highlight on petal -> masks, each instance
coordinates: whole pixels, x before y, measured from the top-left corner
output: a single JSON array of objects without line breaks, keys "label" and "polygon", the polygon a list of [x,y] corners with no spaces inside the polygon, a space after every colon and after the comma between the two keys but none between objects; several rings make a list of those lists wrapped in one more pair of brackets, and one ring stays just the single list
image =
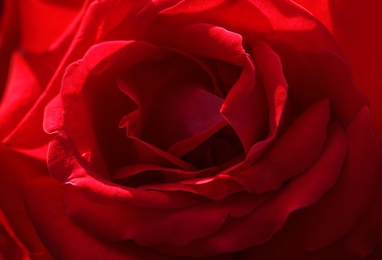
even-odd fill
[{"label": "highlight on petal", "polygon": [[260,36],[271,34],[273,30],[270,20],[263,14],[263,10],[252,1],[229,1],[215,0],[206,2],[199,0],[193,0],[189,1],[183,1],[173,6],[162,11],[158,17],[159,23],[164,28],[168,27],[172,28],[180,25],[184,28],[188,24],[193,24],[202,22],[216,25],[218,26],[247,37],[251,39],[255,39]]},{"label": "highlight on petal", "polygon": [[244,191],[243,187],[239,184],[230,180],[227,176],[219,174],[213,177],[207,177],[197,178],[190,180],[184,180],[180,182],[172,183],[162,183],[142,186],[141,188],[149,190],[166,191],[183,191],[202,196],[211,200],[216,200],[214,201],[222,200],[234,194]]},{"label": "highlight on petal", "polygon": [[168,36],[168,40],[165,44],[177,49],[185,51],[193,55],[211,59],[223,61],[239,65],[242,65],[245,60],[246,53],[243,47],[242,39],[241,35],[226,30],[226,29],[209,24],[203,23],[197,23],[181,28]]},{"label": "highlight on petal", "polygon": [[[252,103],[257,103],[256,117],[259,117],[258,113],[262,113],[262,121],[258,121],[256,127],[257,131],[251,130],[253,131],[252,135],[260,132],[263,139],[253,143],[246,155],[245,159],[228,169],[224,170],[224,173],[238,170],[247,167],[264,156],[264,153],[270,148],[276,137],[277,133],[283,130],[280,127],[282,117],[288,123],[294,118],[287,113],[290,113],[287,106],[288,94],[288,86],[283,74],[281,61],[277,54],[266,44],[260,41],[258,41],[251,46],[253,59],[256,66],[256,89],[264,88],[264,93],[257,93],[257,101]],[[249,122],[253,121],[248,117]],[[242,105],[240,103],[239,109]],[[249,100],[248,102],[253,102]]]},{"label": "highlight on petal", "polygon": [[268,101],[269,117],[269,124],[270,134],[274,134],[279,126],[280,122],[286,103],[288,95],[288,85],[285,78],[283,74],[283,69],[280,58],[270,47],[270,46],[260,41],[258,41],[251,46],[253,55],[254,62],[262,80],[266,94],[266,100]]}]

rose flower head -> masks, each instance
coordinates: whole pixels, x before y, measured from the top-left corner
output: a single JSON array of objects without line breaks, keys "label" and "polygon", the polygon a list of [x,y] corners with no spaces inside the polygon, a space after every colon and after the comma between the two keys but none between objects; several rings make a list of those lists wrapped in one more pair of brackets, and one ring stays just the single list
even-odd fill
[{"label": "rose flower head", "polygon": [[46,174],[25,181],[24,196],[26,212],[44,246],[54,258],[66,259],[359,259],[377,257],[373,251],[382,240],[381,146],[370,123],[369,99],[358,89],[345,56],[327,28],[302,6],[287,0],[264,1],[260,0],[183,0],[131,1],[105,0],[101,1],[85,1],[74,23],[58,41],[56,57],[59,61],[46,81],[47,86],[24,119],[5,139],[12,145],[26,146],[20,138],[36,133],[34,140],[29,141],[29,147],[48,145],[47,158],[36,156],[35,160],[46,161]]}]

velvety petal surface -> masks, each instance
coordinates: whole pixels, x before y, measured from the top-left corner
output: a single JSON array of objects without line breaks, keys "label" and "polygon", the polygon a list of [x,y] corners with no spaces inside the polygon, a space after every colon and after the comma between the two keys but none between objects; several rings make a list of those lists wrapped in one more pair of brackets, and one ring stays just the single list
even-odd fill
[{"label": "velvety petal surface", "polygon": [[[70,220],[65,211],[61,185],[56,181],[50,178],[45,178],[41,179],[37,179],[29,184],[26,189],[26,194],[28,211],[31,216],[32,220],[39,231],[39,236],[53,256],[57,258],[85,258],[132,259],[168,259],[142,248],[131,242],[117,243],[106,242],[95,238],[82,230]],[[45,194],[50,194],[50,196],[45,196]]]},{"label": "velvety petal surface", "polygon": [[326,1],[328,0],[315,1],[295,0],[300,4],[315,15],[323,24],[325,24],[341,47],[351,67],[354,78],[357,84],[369,98],[371,105],[371,117],[374,130],[381,140],[382,134],[382,120],[381,122],[382,108],[380,98],[382,91],[382,79],[380,71],[381,66],[382,54],[380,46],[382,42],[382,33],[378,29],[378,25],[382,23],[382,19],[378,12],[382,7],[382,3],[377,0],[370,1],[364,3],[353,1]]},{"label": "velvety petal surface", "polygon": [[[335,126],[332,130],[327,144],[325,148],[324,155],[305,173],[300,177],[293,180],[281,190],[273,195],[263,204],[245,217],[237,219],[232,219],[224,225],[215,233],[210,236],[192,243],[185,247],[174,247],[170,245],[161,245],[154,248],[157,250],[176,255],[208,256],[223,251],[228,252],[246,249],[251,246],[265,243],[277,232],[281,229],[283,225],[291,213],[296,210],[305,207],[314,203],[333,186],[340,174],[343,160],[345,158],[346,144],[346,139],[343,131],[339,126]],[[325,175],[321,174],[324,168],[329,173]]]},{"label": "velvety petal surface", "polygon": [[234,172],[231,176],[231,178],[243,185],[249,192],[256,192],[260,193],[271,189],[274,190],[279,189],[283,183],[307,170],[318,158],[321,153],[323,147],[326,139],[327,129],[330,117],[329,112],[329,105],[328,100],[323,100],[313,105],[308,109],[299,117],[292,124],[283,135],[261,161],[238,172]]}]

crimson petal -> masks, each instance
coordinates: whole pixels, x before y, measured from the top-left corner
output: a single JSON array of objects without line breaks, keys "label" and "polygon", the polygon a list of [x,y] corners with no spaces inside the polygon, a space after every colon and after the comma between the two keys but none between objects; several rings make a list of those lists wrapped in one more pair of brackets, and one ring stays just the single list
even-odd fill
[{"label": "crimson petal", "polygon": [[[168,243],[178,245],[186,245],[192,241],[209,235],[217,231],[229,216],[237,218],[247,215],[251,211],[263,203],[271,194],[265,194],[253,196],[249,196],[245,193],[234,195],[222,201],[212,201],[199,204],[182,209],[167,210],[132,207],[120,203],[104,204],[95,203],[88,200],[75,190],[70,187],[65,195],[68,213],[78,225],[86,230],[94,236],[113,241],[131,239],[143,246],[149,246],[157,244]],[[239,199],[241,203],[236,203]],[[99,223],[104,223],[100,227]]]},{"label": "crimson petal", "polygon": [[[310,205],[316,202],[333,186],[341,173],[341,169],[346,153],[346,138],[344,133],[339,125],[334,125],[331,129],[329,137],[322,156],[318,160],[309,170],[299,177],[293,180],[283,189],[268,200],[247,216],[236,220],[231,220],[221,227],[221,229],[207,238],[198,240],[185,247],[176,247],[169,245],[159,245],[154,248],[158,251],[181,256],[188,255],[203,257],[210,256],[222,251],[229,252],[241,250],[256,245],[264,243],[271,239],[274,234],[281,229],[286,220],[292,212]],[[326,171],[328,174],[321,174]]]},{"label": "crimson petal", "polygon": [[80,156],[71,142],[64,136],[58,136],[51,142],[48,160],[48,167],[54,177],[62,183],[69,184],[76,187],[84,192],[88,196],[101,201],[124,201],[130,205],[155,208],[178,208],[190,206],[201,201],[200,197],[195,195],[182,192],[172,191],[166,192],[152,191],[136,188],[131,188],[120,186],[101,176],[85,159]]},{"label": "crimson petal", "polygon": [[256,141],[264,135],[264,126],[266,126],[265,120],[268,113],[267,109],[264,103],[265,98],[264,90],[260,84],[256,84],[255,68],[252,60],[248,56],[243,68],[242,72],[236,83],[234,84],[229,92],[221,109],[222,114],[226,120],[235,131],[242,143],[244,150],[247,152],[254,143]]},{"label": "crimson petal", "polygon": [[278,189],[285,181],[297,176],[306,170],[314,163],[321,152],[325,142],[330,115],[329,104],[328,100],[323,100],[311,106],[293,123],[261,161],[243,170],[230,175],[233,179],[241,184],[250,192],[263,192],[272,189]]},{"label": "crimson petal", "polygon": [[73,257],[84,259],[97,259],[101,258],[114,259],[167,259],[167,258],[144,249],[131,242],[117,243],[106,242],[93,237],[76,226],[66,214],[65,210],[61,185],[51,178],[41,178],[29,183],[26,189],[26,202],[28,211],[42,241],[55,258],[59,258],[72,259]]},{"label": "crimson petal", "polygon": [[193,55],[200,56],[206,58],[223,61],[241,66],[245,60],[246,53],[242,44],[242,37],[236,33],[228,31],[226,29],[209,24],[203,23],[194,24],[181,28],[168,36],[169,39],[166,45],[185,51]]}]

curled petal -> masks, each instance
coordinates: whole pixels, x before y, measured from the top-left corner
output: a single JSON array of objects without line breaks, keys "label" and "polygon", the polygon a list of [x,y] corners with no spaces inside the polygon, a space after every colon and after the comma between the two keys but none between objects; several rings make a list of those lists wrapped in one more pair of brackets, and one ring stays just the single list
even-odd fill
[{"label": "curled petal", "polygon": [[317,159],[321,152],[326,140],[327,126],[329,122],[330,116],[329,104],[328,100],[323,100],[313,105],[308,109],[289,127],[284,135],[277,142],[261,161],[241,171],[232,173],[230,176],[241,184],[250,192],[263,192],[272,189],[278,189],[286,181],[297,176],[309,168]]}]

